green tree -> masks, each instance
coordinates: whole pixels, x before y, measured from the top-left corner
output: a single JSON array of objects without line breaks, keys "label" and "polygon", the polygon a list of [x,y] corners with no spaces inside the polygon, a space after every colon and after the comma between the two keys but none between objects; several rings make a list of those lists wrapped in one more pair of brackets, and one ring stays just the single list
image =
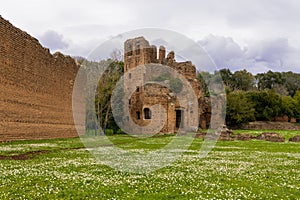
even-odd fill
[{"label": "green tree", "polygon": [[232,72],[228,69],[224,68],[224,69],[219,70],[221,76],[223,80],[223,82],[225,85],[226,86],[230,88],[233,88],[233,76]]},{"label": "green tree", "polygon": [[253,103],[255,111],[255,118],[260,121],[269,121],[276,117],[281,116],[282,116],[281,110],[282,102],[281,96],[278,94],[273,90],[266,90],[262,91],[251,91],[247,92],[247,97],[249,101]]},{"label": "green tree", "polygon": [[109,64],[107,68],[102,75],[98,83],[96,99],[95,104],[96,102],[96,112],[100,126],[101,127],[105,130],[108,128],[117,131],[118,127],[115,122],[113,114],[111,108],[112,100],[112,95],[116,85],[123,73],[123,62],[114,60],[106,60]]},{"label": "green tree", "polygon": [[209,96],[209,91],[208,86],[207,86],[212,78],[212,74],[208,73],[210,72],[200,71],[202,72],[198,73],[197,78],[198,81],[200,86],[202,89],[205,96]]},{"label": "green tree", "polygon": [[160,82],[168,80],[170,85],[170,88],[172,92],[177,93],[181,92],[183,85],[182,81],[178,78],[176,78],[172,77],[169,73],[164,73],[166,74],[160,74],[162,75],[153,78],[153,81],[157,81]]},{"label": "green tree", "polygon": [[283,96],[282,99],[282,107],[281,105],[282,110],[282,114],[288,116],[290,122],[291,118],[297,118],[299,114],[298,115],[299,111],[298,109],[299,109],[297,104],[298,104],[297,100],[293,98],[290,96]]},{"label": "green tree", "polygon": [[297,90],[293,98],[295,101],[295,110],[294,108],[295,112],[294,115],[298,123],[299,121],[300,123],[300,90]]},{"label": "green tree", "polygon": [[254,77],[251,73],[244,69],[245,70],[236,71],[232,76],[233,83],[233,87],[235,90],[239,90],[248,91],[253,89],[255,85],[255,79]]},{"label": "green tree", "polygon": [[300,90],[300,74],[298,74],[294,73],[290,71],[288,72],[283,72],[282,75],[284,79],[285,80],[284,85],[288,93],[288,95],[292,96],[293,97],[296,93],[297,90]]},{"label": "green tree", "polygon": [[247,97],[245,92],[241,91],[234,91],[236,92],[232,92],[227,95],[226,117],[226,123],[231,126],[234,125],[238,125],[242,123],[246,123],[250,121],[255,121],[255,111],[252,103],[248,101]]},{"label": "green tree", "polygon": [[180,79],[178,78],[170,78],[170,88],[174,93],[178,93],[181,92],[183,85]]},{"label": "green tree", "polygon": [[269,89],[273,89],[275,85],[283,85],[285,81],[285,79],[280,72],[273,72],[269,70],[267,73],[260,73],[255,76],[256,80],[257,78],[258,88],[260,90]]}]

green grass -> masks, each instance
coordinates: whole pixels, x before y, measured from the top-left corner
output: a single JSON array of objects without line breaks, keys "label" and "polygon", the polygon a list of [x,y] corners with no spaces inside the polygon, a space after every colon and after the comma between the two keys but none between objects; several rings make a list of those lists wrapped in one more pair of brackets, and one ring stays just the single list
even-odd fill
[{"label": "green grass", "polygon": [[5,155],[10,156],[33,151],[47,150],[51,151],[65,149],[79,148],[83,148],[84,146],[80,140],[79,138],[71,138],[69,139],[61,139],[41,140],[36,140],[16,141],[8,142],[4,143],[0,143],[0,155]]},{"label": "green grass", "polygon": [[[189,149],[175,162],[168,166],[147,174],[139,174],[116,171],[109,167],[98,162],[84,147],[79,138],[63,139],[32,141],[19,141],[0,144],[0,155],[13,155],[31,151],[50,150],[43,154],[37,155],[28,160],[0,160],[0,199],[300,199],[300,144],[291,142],[277,143],[256,140],[250,141],[231,141],[217,142],[216,146],[206,158],[200,159],[198,155],[202,144],[202,139],[195,139]],[[117,135],[108,137],[115,145],[125,150],[150,151],[161,148],[171,141],[176,136],[168,137],[155,137],[143,139],[131,137],[124,135]],[[289,135],[293,133],[280,132]]]}]

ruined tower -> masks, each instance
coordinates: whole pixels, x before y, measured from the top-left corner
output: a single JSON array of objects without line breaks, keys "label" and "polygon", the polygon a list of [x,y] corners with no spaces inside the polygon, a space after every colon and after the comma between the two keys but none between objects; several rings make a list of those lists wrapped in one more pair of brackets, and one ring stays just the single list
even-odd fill
[{"label": "ruined tower", "polygon": [[[157,56],[157,47],[149,44],[149,42],[143,37],[139,37],[132,39],[128,39],[124,44],[124,89],[133,93],[124,100],[128,102],[130,116],[134,123],[140,126],[147,126],[152,121],[162,121],[162,118],[166,117],[163,127],[159,132],[168,133],[173,133],[182,127],[199,127],[198,120],[200,118],[198,114],[198,102],[197,105],[197,110],[193,109],[189,106],[182,106],[180,103],[178,98],[174,92],[170,90],[170,82],[178,78],[175,74],[179,74],[183,76],[192,89],[196,97],[196,101],[200,98],[201,92],[197,81],[196,80],[196,68],[190,61],[182,62],[176,62],[175,57],[175,53],[172,51],[166,55],[166,48],[160,45]],[[169,80],[163,80],[161,85],[151,81],[153,78],[160,79],[165,76],[165,69],[161,66],[167,66],[172,69],[167,75]],[[156,111],[152,110],[150,107],[157,104],[161,105],[163,109]],[[188,98],[180,101],[185,101],[185,105],[192,104]],[[151,65],[151,69],[138,67],[138,66]],[[172,71],[176,71],[178,73],[172,73]],[[162,114],[165,112],[166,116]]]}]

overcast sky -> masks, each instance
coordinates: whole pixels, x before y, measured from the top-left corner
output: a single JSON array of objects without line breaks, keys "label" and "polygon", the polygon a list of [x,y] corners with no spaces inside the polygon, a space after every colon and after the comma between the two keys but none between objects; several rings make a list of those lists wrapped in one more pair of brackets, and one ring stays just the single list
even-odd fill
[{"label": "overcast sky", "polygon": [[0,14],[16,26],[27,32],[38,39],[46,47],[50,48],[52,52],[58,51],[75,56],[85,56],[104,41],[121,33],[135,29],[152,27],[172,30],[181,33],[194,40],[206,50],[219,68],[229,67],[232,71],[246,69],[254,73],[266,71],[270,69],[276,71],[289,71],[300,72],[300,0],[294,0],[196,0],[147,0],[106,0],[65,1],[53,0],[9,0],[1,2]]}]

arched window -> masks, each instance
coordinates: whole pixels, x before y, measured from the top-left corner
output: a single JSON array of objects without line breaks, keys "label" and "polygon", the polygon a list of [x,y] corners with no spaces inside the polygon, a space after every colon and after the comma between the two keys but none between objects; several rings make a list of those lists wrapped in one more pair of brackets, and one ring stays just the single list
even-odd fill
[{"label": "arched window", "polygon": [[144,118],[147,119],[151,119],[151,110],[148,108],[144,108]]}]

